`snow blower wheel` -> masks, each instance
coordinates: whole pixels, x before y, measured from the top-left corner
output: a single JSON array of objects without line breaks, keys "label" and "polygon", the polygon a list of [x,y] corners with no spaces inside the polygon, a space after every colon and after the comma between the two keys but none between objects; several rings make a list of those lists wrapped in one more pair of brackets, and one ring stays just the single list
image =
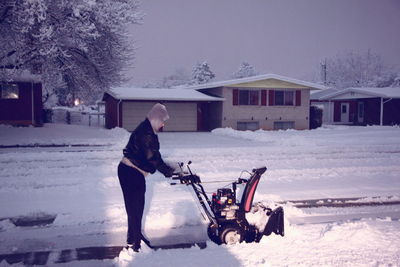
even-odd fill
[{"label": "snow blower wheel", "polygon": [[220,240],[222,244],[226,244],[230,245],[240,243],[243,241],[243,236],[244,236],[240,228],[235,226],[229,226],[231,225],[227,226],[221,231],[220,238]]}]

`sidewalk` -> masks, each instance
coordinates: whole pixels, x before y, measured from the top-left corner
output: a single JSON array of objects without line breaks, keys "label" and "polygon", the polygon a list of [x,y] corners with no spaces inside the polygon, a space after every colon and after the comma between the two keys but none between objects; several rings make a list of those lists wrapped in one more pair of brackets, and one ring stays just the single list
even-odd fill
[{"label": "sidewalk", "polygon": [[129,132],[120,128],[116,128],[109,130],[103,128],[74,125],[49,123],[44,125],[43,127],[13,127],[4,125],[0,125],[0,148],[21,147],[47,147],[78,146],[97,146],[114,145],[119,141],[125,142],[129,137]]},{"label": "sidewalk", "polygon": [[[73,249],[67,249],[59,251],[42,251],[22,253],[0,255],[0,264],[4,259],[9,264],[15,264],[20,263],[26,265],[47,265],[72,262],[76,261],[107,260],[115,259],[123,248],[122,246],[110,246],[108,247],[85,247]],[[202,249],[206,248],[208,244],[204,243],[192,243],[161,246],[155,247],[155,250],[163,249],[175,249],[190,248],[196,246]]]}]

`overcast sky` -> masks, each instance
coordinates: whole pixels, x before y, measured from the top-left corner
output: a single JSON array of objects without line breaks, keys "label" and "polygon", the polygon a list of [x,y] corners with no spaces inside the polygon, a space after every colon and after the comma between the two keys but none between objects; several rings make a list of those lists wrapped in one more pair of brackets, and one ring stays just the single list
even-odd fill
[{"label": "overcast sky", "polygon": [[369,49],[383,57],[386,63],[400,70],[400,0],[142,0],[142,9],[146,15],[143,25],[132,27],[132,33],[137,48],[133,70],[128,71],[132,79],[131,84],[139,84],[159,79],[172,73],[180,67],[190,71],[196,62],[207,61],[216,75],[216,80],[227,79],[239,66],[241,62],[246,61],[253,65],[259,73],[273,73],[301,79],[312,79],[318,71],[318,66],[322,59],[351,51],[365,52]]}]

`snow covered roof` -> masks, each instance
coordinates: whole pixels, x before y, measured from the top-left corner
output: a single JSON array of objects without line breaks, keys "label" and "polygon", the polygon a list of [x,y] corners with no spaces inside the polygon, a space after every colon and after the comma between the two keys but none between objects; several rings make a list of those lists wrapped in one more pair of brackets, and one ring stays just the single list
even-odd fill
[{"label": "snow covered roof", "polygon": [[188,89],[193,89],[197,90],[202,89],[219,87],[232,85],[236,85],[246,83],[259,81],[263,80],[274,79],[290,83],[292,83],[307,87],[314,90],[320,90],[328,88],[324,86],[316,83],[313,83],[304,81],[283,76],[274,74],[263,74],[265,75],[260,75],[249,77],[237,79],[222,81],[213,82],[204,84],[186,87]]},{"label": "snow covered roof", "polygon": [[153,100],[176,101],[224,101],[224,98],[210,96],[195,90],[178,89],[178,88],[173,89],[155,88],[146,88],[124,87],[120,87],[116,88],[113,88],[105,92],[117,99],[126,100]]},{"label": "snow covered roof", "polygon": [[32,74],[30,71],[26,70],[3,69],[2,69],[2,72],[0,76],[0,80],[10,81],[15,82],[30,82],[37,83],[41,82],[42,78],[41,75],[36,74]]},{"label": "snow covered roof", "polygon": [[310,96],[310,100],[320,100],[324,98],[326,96],[331,95],[340,91],[341,90],[337,89],[330,88],[328,89],[327,89],[316,91],[311,92]]},{"label": "snow covered roof", "polygon": [[370,98],[378,97],[387,98],[400,98],[400,87],[385,87],[381,88],[373,87],[356,87],[352,88],[349,88],[330,94],[320,98],[321,100],[342,99]]}]

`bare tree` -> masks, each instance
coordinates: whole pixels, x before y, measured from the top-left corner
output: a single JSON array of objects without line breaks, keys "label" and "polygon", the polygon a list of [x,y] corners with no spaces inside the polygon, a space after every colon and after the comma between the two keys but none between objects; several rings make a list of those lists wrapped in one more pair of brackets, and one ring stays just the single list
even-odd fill
[{"label": "bare tree", "polygon": [[338,88],[359,87],[365,86],[376,87],[382,87],[389,86],[394,80],[396,76],[384,62],[381,56],[368,50],[366,53],[360,53],[351,52],[332,58],[328,58],[321,64],[322,68],[322,80],[326,85]]}]

